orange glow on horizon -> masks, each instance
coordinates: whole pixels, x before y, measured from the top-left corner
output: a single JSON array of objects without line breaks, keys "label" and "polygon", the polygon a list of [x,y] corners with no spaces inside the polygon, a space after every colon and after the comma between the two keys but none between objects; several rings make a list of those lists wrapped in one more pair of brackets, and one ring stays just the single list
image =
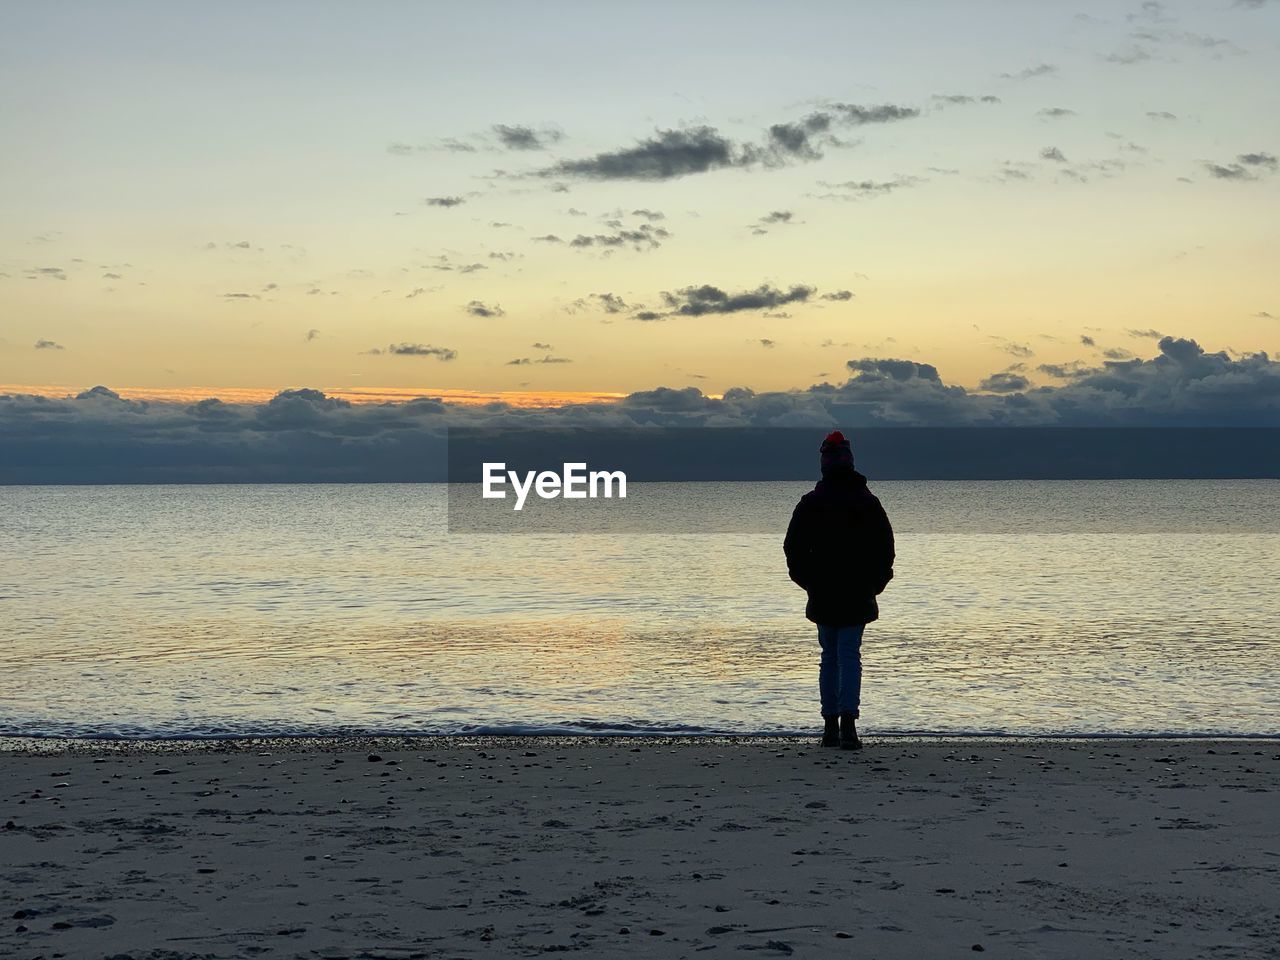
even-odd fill
[{"label": "orange glow on horizon", "polygon": [[[553,408],[582,403],[613,403],[625,397],[626,393],[595,391],[488,391],[405,387],[323,388],[326,396],[363,404],[404,402],[419,398],[435,398],[451,404],[477,406],[493,403],[504,403],[517,408]],[[227,403],[258,404],[268,401],[283,389],[226,387],[154,388],[122,387],[112,389],[124,399],[169,403],[189,403],[213,397]],[[22,385],[0,384],[0,395],[24,394],[53,398],[72,398],[87,388],[56,385]]]}]

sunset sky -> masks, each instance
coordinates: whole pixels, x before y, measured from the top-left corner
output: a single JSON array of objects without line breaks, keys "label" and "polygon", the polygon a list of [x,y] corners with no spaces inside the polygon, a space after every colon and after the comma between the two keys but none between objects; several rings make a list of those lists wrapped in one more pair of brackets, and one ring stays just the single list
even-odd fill
[{"label": "sunset sky", "polygon": [[1154,354],[1159,335],[1194,338],[1208,351],[1280,351],[1280,219],[1280,1],[1210,0],[1192,3],[372,3],[7,3],[0,26],[0,192],[0,382],[6,391],[146,388],[159,396],[309,387],[325,390],[636,392],[656,387],[779,390],[846,381],[859,357],[934,364],[945,382],[992,393],[1063,383],[1076,368]]}]

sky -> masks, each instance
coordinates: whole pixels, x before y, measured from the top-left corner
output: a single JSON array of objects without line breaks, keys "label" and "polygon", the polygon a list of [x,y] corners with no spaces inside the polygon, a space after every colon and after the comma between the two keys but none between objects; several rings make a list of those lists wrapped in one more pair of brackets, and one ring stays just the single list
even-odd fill
[{"label": "sky", "polygon": [[70,397],[97,385],[154,403],[209,397],[260,405],[281,391],[313,390],[350,401],[508,399],[513,406],[609,403],[627,395],[704,398],[781,392],[800,406],[850,383],[921,371],[930,389],[960,388],[971,401],[1030,402],[1139,363],[1169,369],[1183,342],[1224,363],[1227,380],[1258,376],[1272,401],[1280,339],[1280,225],[1280,1],[1167,2],[721,3],[122,3],[5,4],[0,32],[0,394]]}]

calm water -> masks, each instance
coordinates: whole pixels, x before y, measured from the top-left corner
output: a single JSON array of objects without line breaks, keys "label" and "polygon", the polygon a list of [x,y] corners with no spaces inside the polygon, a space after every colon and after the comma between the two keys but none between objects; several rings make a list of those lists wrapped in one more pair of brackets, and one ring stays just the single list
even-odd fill
[{"label": "calm water", "polygon": [[[816,642],[781,557],[780,536],[803,483],[674,485],[661,500],[697,525],[697,503],[726,498],[760,517],[776,516],[776,534],[479,535],[447,533],[444,487],[431,485],[0,487],[0,733],[25,735],[194,736],[360,732],[793,732],[813,728],[816,711]],[[869,732],[1280,734],[1280,536],[1271,531],[1280,512],[1280,482],[886,482],[873,484],[899,529],[897,574],[865,639],[864,725]]]}]

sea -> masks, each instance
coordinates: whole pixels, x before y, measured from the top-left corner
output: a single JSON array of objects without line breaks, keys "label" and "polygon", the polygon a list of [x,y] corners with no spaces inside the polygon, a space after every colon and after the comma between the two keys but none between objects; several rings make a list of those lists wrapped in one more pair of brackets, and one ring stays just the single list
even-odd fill
[{"label": "sea", "polygon": [[[811,483],[672,483],[661,497],[665,531],[471,532],[450,524],[444,484],[0,486],[0,736],[206,739],[253,736],[508,734],[679,735],[808,733],[818,725],[816,628],[804,619],[804,594],[788,580],[780,543],[793,506]],[[1280,729],[1280,481],[871,481],[897,530],[895,577],[880,599],[881,617],[865,629],[862,729],[871,735],[1094,736],[1277,736]],[[740,532],[702,530],[708,504],[727,504],[749,521]]]}]

